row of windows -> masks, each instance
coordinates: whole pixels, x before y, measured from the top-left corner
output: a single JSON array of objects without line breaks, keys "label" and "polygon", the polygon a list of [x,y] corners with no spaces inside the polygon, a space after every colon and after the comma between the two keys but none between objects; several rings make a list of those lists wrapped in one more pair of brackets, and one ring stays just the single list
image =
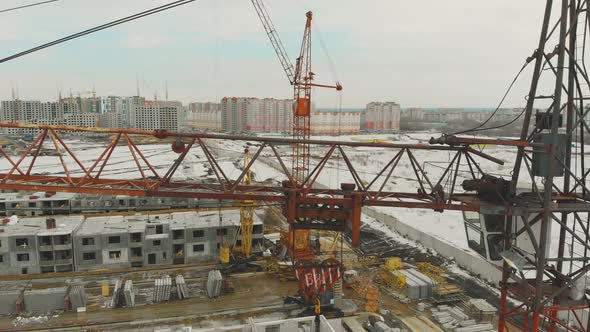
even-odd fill
[{"label": "row of windows", "polygon": [[[16,246],[25,247],[29,245],[29,238],[16,238],[15,240]],[[82,245],[87,246],[95,245],[95,238],[91,237],[82,238]],[[121,236],[108,236],[108,244],[117,244],[121,243]],[[70,235],[62,235],[57,240],[57,244],[65,244],[69,243]],[[204,230],[193,230],[192,232],[193,238],[201,238],[205,236]],[[141,242],[141,233],[131,233],[131,242]],[[228,228],[220,228],[216,230],[216,236],[224,236],[228,234]],[[51,245],[51,237],[41,237],[41,245]],[[155,225],[156,234],[163,234],[163,225]],[[255,233],[262,233],[262,225],[255,225],[253,231]],[[174,238],[177,239],[182,237],[178,231],[174,231]],[[160,240],[155,240],[153,245],[160,245]],[[0,247],[2,246],[2,242],[0,239]]]}]

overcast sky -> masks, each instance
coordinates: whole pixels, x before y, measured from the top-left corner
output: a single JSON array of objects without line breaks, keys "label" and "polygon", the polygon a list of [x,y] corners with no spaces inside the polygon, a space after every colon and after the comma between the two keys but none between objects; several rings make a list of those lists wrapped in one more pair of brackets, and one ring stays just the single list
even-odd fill
[{"label": "overcast sky", "polygon": [[[356,0],[264,0],[292,60],[297,57],[307,8],[314,11],[313,65],[317,83],[332,83],[339,78],[344,88],[342,96],[343,107],[361,107],[371,101],[397,101],[404,107],[415,106],[470,107],[494,107],[524,60],[536,48],[545,1],[533,0],[496,0],[492,1],[462,0]],[[169,99],[185,101],[217,101],[224,96],[246,96],[292,98],[292,90],[249,0],[201,0],[163,13],[77,39],[0,65],[0,99],[10,99],[12,85],[18,86],[21,99],[55,100],[60,88],[64,93],[91,90],[94,83],[98,95],[134,95],[138,75],[142,95],[152,97],[155,91],[163,98],[165,81],[168,81]],[[164,0],[62,0],[41,6],[0,14],[0,58],[54,39],[171,1]],[[530,75],[524,75],[506,102],[506,106],[523,106]],[[317,89],[313,97],[319,107],[335,107],[338,102],[337,93],[326,89]],[[1,10],[39,0],[2,0],[0,6]],[[334,63],[335,72],[330,68],[328,58]],[[328,56],[323,50],[321,38],[328,50]]]}]

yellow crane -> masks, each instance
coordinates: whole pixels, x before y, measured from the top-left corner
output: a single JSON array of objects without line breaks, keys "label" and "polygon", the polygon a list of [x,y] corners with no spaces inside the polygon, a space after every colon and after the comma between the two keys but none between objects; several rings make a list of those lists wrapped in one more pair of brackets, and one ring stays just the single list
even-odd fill
[{"label": "yellow crane", "polygon": [[[241,243],[237,246],[237,235],[236,238],[236,243],[234,243],[234,253],[241,253],[246,258],[250,256],[252,252],[252,238],[254,217],[255,201],[251,200],[242,200],[240,208],[240,227],[238,230],[237,234],[241,234]],[[252,181],[252,175],[249,169],[241,182],[245,185],[250,185]],[[244,151],[243,162],[244,167],[247,167],[250,161],[249,149],[246,147]]]}]

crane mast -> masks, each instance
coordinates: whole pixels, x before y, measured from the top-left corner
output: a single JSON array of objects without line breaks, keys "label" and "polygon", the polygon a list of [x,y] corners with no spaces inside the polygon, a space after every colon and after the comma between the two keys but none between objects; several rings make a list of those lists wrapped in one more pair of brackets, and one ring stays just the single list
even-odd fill
[{"label": "crane mast", "polygon": [[[250,256],[252,252],[252,239],[254,216],[255,202],[252,200],[243,200],[240,209],[240,230],[237,232],[241,234],[241,244],[238,246],[234,245],[234,251],[241,252],[244,257],[246,258]],[[248,169],[241,183],[248,186],[252,184],[252,178],[251,171]],[[249,149],[245,147],[243,158],[244,168],[246,169],[250,161]]]},{"label": "crane mast", "polygon": [[307,142],[310,138],[311,125],[310,121],[311,109],[311,92],[313,76],[311,69],[311,33],[312,11],[306,13],[307,20],[304,31],[300,54],[296,61],[294,85],[293,124],[292,136],[298,143],[292,144],[292,154],[293,158],[292,165],[293,175],[298,185],[303,183],[308,175],[309,169],[310,146]]},{"label": "crane mast", "polygon": [[310,153],[309,144],[305,141],[309,141],[311,128],[311,90],[313,86],[328,88],[333,88],[338,91],[342,90],[342,86],[338,83],[334,85],[313,84],[313,78],[314,74],[311,67],[311,33],[312,11],[306,12],[306,22],[299,56],[294,67],[288,57],[283,44],[272,22],[264,4],[261,0],[252,0],[252,3],[290,83],[294,88],[292,137],[299,142],[292,145],[292,166],[293,178],[298,186],[302,186],[304,183],[309,171],[309,157]]}]

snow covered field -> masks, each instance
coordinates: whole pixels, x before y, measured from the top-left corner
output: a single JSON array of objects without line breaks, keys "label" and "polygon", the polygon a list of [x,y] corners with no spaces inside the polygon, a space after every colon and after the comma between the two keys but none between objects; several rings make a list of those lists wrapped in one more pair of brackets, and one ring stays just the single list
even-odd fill
[{"label": "snow covered field", "polygon": [[[442,239],[458,247],[468,248],[461,213],[454,211],[436,212],[429,210],[378,207],[379,211],[386,213],[422,231]],[[378,148],[343,148],[364,181],[369,182],[391,159],[397,150]],[[235,179],[239,176],[245,142],[208,140],[208,144],[213,154],[217,155],[221,166],[228,177]],[[126,145],[118,145],[102,177],[123,179],[142,178]],[[482,148],[483,152],[505,161],[504,165],[499,165],[478,157],[474,156],[482,169],[487,173],[509,179],[517,150],[508,147],[488,145]],[[195,146],[175,174],[174,180],[201,180],[205,178],[215,178],[214,174],[208,174],[209,165],[201,149]],[[454,155],[454,152],[423,150],[413,150],[414,154],[430,179],[438,179]],[[385,191],[417,192],[418,187],[413,170],[407,155],[402,158],[392,176],[384,187]],[[343,182],[354,182],[343,159],[336,151],[317,180],[320,185],[336,188]],[[265,148],[259,159],[252,166],[256,181],[270,180],[278,182],[286,178],[276,161],[271,148]],[[141,145],[141,150],[152,165],[162,175],[177,157],[168,143],[167,144]],[[313,139],[348,141],[372,138],[386,139],[390,142],[408,143],[415,144],[422,143],[426,144],[429,138],[438,134],[424,133],[413,133],[406,135],[394,135],[348,136],[332,137],[320,136]],[[85,165],[91,165],[107,145],[99,146],[94,142],[75,140],[66,141]],[[57,156],[44,156],[38,160],[34,172],[46,174],[65,174]],[[463,158],[458,172],[457,189],[463,180],[470,177],[468,165]],[[312,168],[317,164],[328,148],[315,146],[312,150]],[[66,160],[70,174],[80,176],[84,174],[69,155]],[[531,188],[531,182],[524,164],[519,188]],[[286,166],[290,168],[290,146],[278,146],[277,148],[285,160]],[[0,161],[0,172],[7,172],[10,168],[9,162],[3,157]],[[555,226],[552,230],[552,242],[558,241],[558,230]],[[255,153],[258,148],[253,141],[250,147],[251,154]],[[23,161],[24,170],[33,158],[29,157]],[[572,160],[577,163],[582,158],[575,154]],[[146,176],[152,175],[150,171],[145,167]],[[450,184],[444,183],[446,193]],[[49,148],[51,144],[46,142],[45,146]],[[377,190],[380,182],[376,186]]]}]

